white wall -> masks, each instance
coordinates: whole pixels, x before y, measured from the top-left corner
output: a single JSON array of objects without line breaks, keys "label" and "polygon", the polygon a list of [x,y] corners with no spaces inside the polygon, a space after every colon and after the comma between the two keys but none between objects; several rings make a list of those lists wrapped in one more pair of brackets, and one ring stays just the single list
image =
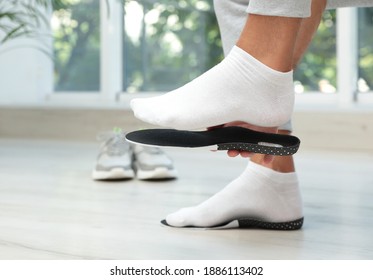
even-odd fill
[{"label": "white wall", "polygon": [[[46,94],[51,93],[53,89],[53,63],[52,59],[36,48],[40,47],[52,53],[52,37],[43,35],[45,36],[33,39],[21,38],[9,41],[0,46],[0,104],[11,104],[15,105],[27,103],[33,103],[45,99]],[[41,33],[46,34],[50,33],[49,27],[43,27],[44,30],[40,30]]]},{"label": "white wall", "polygon": [[44,99],[46,94],[51,93],[53,89],[53,64],[52,59],[45,54],[34,48],[30,47],[22,47],[25,46],[30,45],[29,40],[22,39],[6,44],[2,47],[0,47],[0,104],[10,104],[33,103]]}]

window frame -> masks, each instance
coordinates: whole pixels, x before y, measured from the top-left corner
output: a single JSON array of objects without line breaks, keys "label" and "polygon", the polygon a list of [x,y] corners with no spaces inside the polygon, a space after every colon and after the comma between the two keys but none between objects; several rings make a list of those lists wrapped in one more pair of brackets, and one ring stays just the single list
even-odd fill
[{"label": "window frame", "polygon": [[[122,90],[122,83],[124,75],[123,60],[123,32],[124,13],[121,1],[113,0],[100,0],[100,18],[101,46],[100,53],[101,67],[100,71],[101,87],[99,92],[94,91],[90,92],[53,92],[47,95],[45,99],[49,102],[66,103],[70,103],[78,101],[101,104],[103,107],[110,103],[116,103],[128,105],[130,99],[140,95],[143,97],[153,96],[163,92],[141,92],[134,94],[128,93]],[[337,11],[336,41],[337,53],[337,93],[327,94],[319,92],[311,92],[296,94],[296,104],[313,106],[324,104],[339,108],[352,107],[361,104],[373,104],[373,91],[363,93],[359,93],[357,88],[358,70],[358,8],[339,8]]]}]

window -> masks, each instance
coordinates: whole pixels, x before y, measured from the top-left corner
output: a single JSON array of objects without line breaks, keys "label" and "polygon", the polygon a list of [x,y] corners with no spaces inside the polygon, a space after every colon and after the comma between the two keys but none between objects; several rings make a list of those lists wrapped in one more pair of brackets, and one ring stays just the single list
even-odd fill
[{"label": "window", "polygon": [[[54,35],[55,69],[55,92],[83,92],[102,93],[97,97],[109,100],[116,100],[119,92],[130,93],[138,93],[165,92],[176,88],[190,81],[223,60],[223,55],[219,30],[213,8],[213,0],[183,0],[179,1],[163,0],[65,0],[63,5],[54,10],[52,24]],[[326,11],[314,39],[295,72],[295,91],[308,98],[310,92],[331,93],[339,93],[330,95],[328,100],[340,102],[343,98],[349,104],[357,100],[353,95],[356,90],[356,79],[349,79],[358,72],[358,91],[364,93],[373,91],[373,8],[360,8],[358,17],[355,9],[346,9]],[[356,42],[355,37],[359,34],[358,47],[348,42]],[[359,66],[355,68],[356,62],[346,58],[358,58]],[[117,50],[110,47],[117,46]]]},{"label": "window", "polygon": [[359,9],[358,13],[359,35],[359,63],[358,84],[358,88],[359,92],[364,93],[371,91],[373,91],[373,8],[366,8],[362,9]]},{"label": "window", "polygon": [[317,32],[312,42],[302,60],[299,64],[295,73],[295,90],[297,93],[301,93],[309,91],[325,93],[336,93],[336,14],[336,10],[325,12]]},{"label": "window", "polygon": [[127,92],[167,91],[183,85],[215,65],[223,58],[220,36],[218,27],[212,5],[212,1],[168,1],[164,0],[154,1],[125,1],[124,42],[124,71],[125,75],[123,89]]},{"label": "window", "polygon": [[55,87],[55,91],[72,91],[76,92],[81,91],[100,91],[100,1],[94,0],[65,0],[63,4],[55,9],[52,18],[52,27],[54,39],[55,69],[55,76],[54,81]]}]

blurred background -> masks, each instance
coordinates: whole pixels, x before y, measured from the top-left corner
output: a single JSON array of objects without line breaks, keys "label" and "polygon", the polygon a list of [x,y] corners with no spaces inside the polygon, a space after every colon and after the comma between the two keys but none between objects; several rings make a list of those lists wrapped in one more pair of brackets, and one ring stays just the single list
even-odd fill
[{"label": "blurred background", "polygon": [[[185,0],[181,1],[159,0],[12,0],[0,1],[0,136],[7,137],[58,138],[89,140],[98,131],[112,126],[135,128],[147,125],[136,122],[128,108],[128,101],[136,95],[147,95],[158,94],[175,88],[184,84],[218,63],[223,57],[222,46],[212,0]],[[366,132],[366,110],[371,111],[373,102],[373,8],[345,8],[325,12],[316,37],[295,73],[296,111],[295,125],[301,136],[306,136],[306,143],[318,146],[317,141],[324,145],[325,139],[307,142],[308,137],[314,135],[314,130],[323,129],[313,120],[319,116],[325,126],[324,133],[329,134],[330,128],[335,126],[334,117],[339,114],[347,117],[340,119],[347,131],[356,130]],[[346,114],[357,109],[360,113],[364,111],[363,116]],[[353,128],[347,126],[352,121]],[[53,127],[61,127],[57,132]]]},{"label": "blurred background", "polygon": [[[43,87],[39,93],[40,99],[47,94],[69,93],[76,95],[82,92],[96,94],[101,94],[104,84],[102,72],[111,62],[103,59],[111,49],[104,44],[112,45],[120,40],[118,46],[110,46],[117,51],[116,63],[123,71],[109,74],[119,76],[122,81],[118,91],[125,93],[139,93],[168,91],[189,81],[219,62],[222,58],[221,42],[218,27],[214,13],[212,0],[185,0],[181,1],[155,0],[134,1],[104,0],[13,0],[0,2],[1,66],[1,103],[6,103],[7,91],[16,99],[13,94],[25,94],[16,91],[12,78],[17,75],[17,81],[31,85],[38,80],[39,84],[53,83],[48,92]],[[319,29],[318,34],[295,75],[295,87],[297,93],[317,92],[322,93],[334,93],[338,92],[337,75],[337,66],[340,62],[337,56],[338,41],[336,37],[338,20],[337,11],[326,11]],[[354,33],[354,52],[343,55],[356,55],[357,63],[354,70],[357,74],[357,92],[364,93],[371,91],[373,86],[373,8],[362,8],[349,13],[350,17],[341,15],[339,19],[349,25]],[[22,75],[30,71],[44,71],[45,75]],[[342,29],[338,35],[342,36],[349,31]],[[47,60],[44,66],[37,58]],[[52,70],[47,67],[47,62],[52,63]]]}]

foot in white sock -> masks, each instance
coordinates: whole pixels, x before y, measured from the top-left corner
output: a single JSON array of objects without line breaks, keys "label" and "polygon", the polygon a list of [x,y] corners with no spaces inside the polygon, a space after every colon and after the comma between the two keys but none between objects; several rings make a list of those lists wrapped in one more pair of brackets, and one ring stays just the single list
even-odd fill
[{"label": "foot in white sock", "polygon": [[195,207],[184,208],[167,216],[166,220],[162,223],[175,227],[212,227],[221,226],[232,222],[237,224],[233,227],[256,227],[270,229],[291,230],[301,228],[303,222],[302,203],[296,173],[281,173],[254,163],[251,161],[245,171],[236,179],[229,184],[222,190],[201,204]]},{"label": "foot in white sock", "polygon": [[182,87],[161,96],[150,98],[136,98],[131,101],[131,106],[136,117],[148,123],[171,128],[189,130],[210,127],[234,121],[241,121],[263,127],[276,127],[283,124],[290,119],[293,108],[294,99],[293,82],[293,75],[292,71],[285,73],[274,70],[265,65],[240,48],[235,46],[227,57],[220,63],[199,77]]}]

